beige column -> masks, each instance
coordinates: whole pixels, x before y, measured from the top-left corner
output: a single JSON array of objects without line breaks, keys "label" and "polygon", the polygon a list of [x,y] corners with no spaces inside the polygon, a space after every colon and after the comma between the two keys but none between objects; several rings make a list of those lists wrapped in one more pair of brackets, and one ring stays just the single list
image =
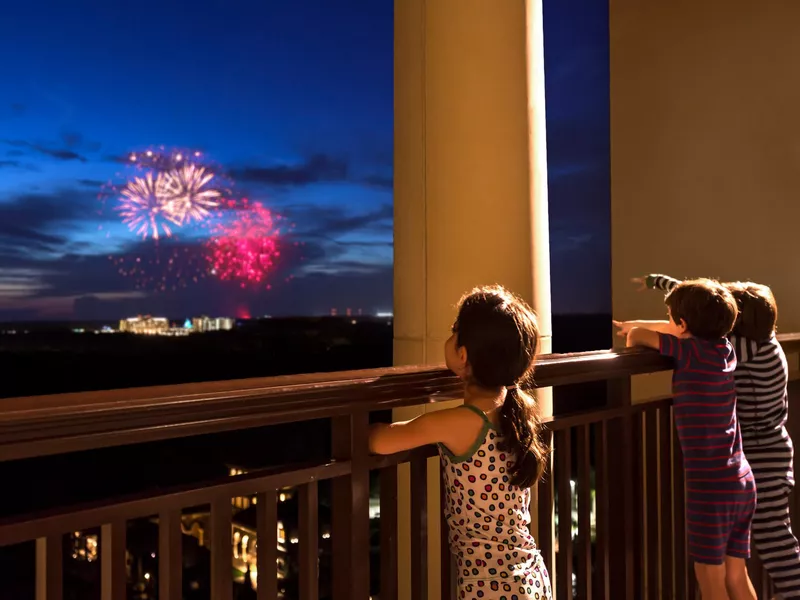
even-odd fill
[{"label": "beige column", "polygon": [[[499,283],[522,295],[537,310],[543,335],[542,351],[549,352],[551,328],[541,0],[395,0],[395,256],[394,355],[396,364],[428,364],[442,362],[442,347],[455,316],[455,304],[462,293],[479,284]],[[400,473],[400,598],[409,598],[408,470]],[[430,598],[439,598],[439,518],[429,518]],[[429,515],[440,515],[438,463],[432,460],[429,472]],[[543,414],[552,414],[550,390],[539,391]],[[397,411],[396,419],[411,418],[420,410]]]}]

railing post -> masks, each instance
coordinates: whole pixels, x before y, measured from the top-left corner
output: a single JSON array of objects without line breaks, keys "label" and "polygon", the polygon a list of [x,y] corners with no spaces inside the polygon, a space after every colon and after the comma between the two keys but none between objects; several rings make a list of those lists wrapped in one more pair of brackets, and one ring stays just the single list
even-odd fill
[{"label": "railing post", "polygon": [[345,416],[332,419],[332,452],[334,460],[351,461],[351,472],[350,476],[333,479],[333,495],[332,535],[333,553],[333,600],[368,600],[370,595],[370,568],[368,436],[369,416],[367,412],[358,412]]},{"label": "railing post", "polygon": [[100,539],[101,567],[101,600],[124,600],[127,596],[127,567],[126,542],[127,524],[125,520],[120,520],[102,526]]},{"label": "railing post", "polygon": [[317,481],[303,485],[300,489],[299,525],[300,535],[299,581],[300,600],[318,600],[319,596],[319,537],[318,514],[319,507]]},{"label": "railing post", "polygon": [[440,542],[441,564],[442,568],[441,577],[441,596],[440,600],[453,600],[454,596],[454,559],[449,542],[449,527],[445,518],[445,508],[447,501],[447,489],[443,477],[440,476]]},{"label": "railing post", "polygon": [[380,470],[380,510],[381,546],[380,575],[381,579],[380,600],[398,600],[398,503],[397,498],[398,486],[397,481],[398,477],[396,465]]},{"label": "railing post", "polygon": [[595,588],[599,599],[604,599],[610,598],[610,557],[611,535],[609,519],[610,509],[609,500],[609,479],[608,424],[607,420],[600,420],[595,429],[595,476],[596,534],[596,541],[595,570],[597,575]]},{"label": "railing post", "polygon": [[[554,518],[554,504],[555,492],[552,451],[547,457],[547,464],[543,476],[535,489],[536,493],[535,499],[532,489],[532,519],[534,508],[536,511],[536,539],[551,581],[553,592],[556,592],[555,551]],[[542,440],[547,448],[553,449],[553,434],[551,429],[545,425],[542,431]]]},{"label": "railing post", "polygon": [[592,458],[591,437],[591,425],[587,424],[580,427],[577,432],[577,472],[578,512],[578,584],[577,597],[583,600],[592,600],[593,584],[592,566],[591,513],[592,506],[591,489],[591,462]]},{"label": "railing post", "polygon": [[[639,513],[634,506],[634,470],[632,418],[628,415],[608,421],[608,460],[609,526],[608,531],[619,541],[609,544],[609,569],[610,597],[616,600],[637,600],[635,586],[635,519]],[[608,408],[617,408],[630,406],[632,402],[630,376],[608,380]]]},{"label": "railing post", "polygon": [[36,600],[62,600],[63,596],[63,536],[55,535],[36,539]]},{"label": "railing post", "polygon": [[211,600],[232,600],[233,596],[232,565],[232,516],[231,499],[227,495],[216,498],[211,504],[211,532]]},{"label": "railing post", "polygon": [[162,512],[159,516],[159,538],[158,571],[159,600],[182,600],[182,543],[181,510],[170,510]]},{"label": "railing post", "polygon": [[411,600],[428,600],[428,519],[427,458],[414,458],[411,462],[411,524]]},{"label": "railing post", "polygon": [[571,464],[572,466],[571,437],[570,429],[563,429],[555,433],[555,444],[554,450],[557,473],[558,513],[559,519],[557,536],[558,542],[558,551],[556,565],[556,579],[558,583],[554,589],[556,597],[560,600],[567,600],[573,598],[573,587],[572,583],[573,569],[572,524]]},{"label": "railing post", "polygon": [[277,565],[277,547],[275,542],[278,520],[276,490],[272,489],[257,495],[257,532],[258,536],[257,555],[257,600],[274,600],[278,594]]}]

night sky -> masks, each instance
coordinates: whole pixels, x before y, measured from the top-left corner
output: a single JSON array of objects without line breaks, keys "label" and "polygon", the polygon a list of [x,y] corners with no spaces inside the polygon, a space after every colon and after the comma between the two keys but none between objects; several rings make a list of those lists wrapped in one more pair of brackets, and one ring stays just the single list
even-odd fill
[{"label": "night sky", "polygon": [[[142,1],[135,3],[42,0],[5,6],[0,24],[0,244],[0,320],[112,320],[141,313],[163,314],[175,318],[200,314],[243,316],[328,313],[331,307],[384,311],[392,309],[392,260],[393,0],[242,0],[233,4],[217,0],[182,3]],[[609,199],[607,7],[592,0],[545,0],[546,73],[552,245],[553,307],[556,313],[609,312]],[[266,285],[244,285],[207,275],[208,227],[185,227],[172,239],[141,240],[119,220],[113,190],[135,174],[128,157],[162,147],[202,153],[202,160],[224,176],[233,197],[259,201],[281,216],[280,256]],[[169,259],[180,262],[182,275],[162,292],[156,283]],[[137,261],[148,265],[148,277],[120,274],[120,265]]]}]

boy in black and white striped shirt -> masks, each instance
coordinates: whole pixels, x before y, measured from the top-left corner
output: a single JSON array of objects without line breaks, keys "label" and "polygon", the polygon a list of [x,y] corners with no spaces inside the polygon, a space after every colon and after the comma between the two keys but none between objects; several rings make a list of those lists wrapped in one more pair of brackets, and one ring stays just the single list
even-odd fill
[{"label": "boy in black and white striped shirt", "polygon": [[[736,352],[737,366],[734,375],[737,398],[737,414],[741,430],[744,451],[756,479],[757,491],[757,505],[752,524],[752,541],[780,597],[785,599],[800,598],[800,547],[792,531],[789,513],[789,495],[794,485],[792,441],[785,427],[788,415],[788,400],[787,391],[788,369],[785,355],[776,337],[777,306],[771,290],[766,286],[753,283],[725,283],[737,301],[740,313],[729,339]],[[669,293],[680,281],[664,275],[650,275],[633,280],[644,288],[659,289]]]}]

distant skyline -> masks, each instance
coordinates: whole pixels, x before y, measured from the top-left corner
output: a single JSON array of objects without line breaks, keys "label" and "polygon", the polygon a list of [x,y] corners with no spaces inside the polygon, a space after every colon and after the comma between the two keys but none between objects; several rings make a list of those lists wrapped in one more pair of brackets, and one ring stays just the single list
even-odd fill
[{"label": "distant skyline", "polygon": [[[392,310],[393,0],[298,0],[291,2],[240,2],[235,11],[218,0],[197,0],[189,11],[169,3],[139,2],[135,5],[46,2],[7,6],[0,29],[0,50],[7,58],[0,71],[0,320],[114,319],[137,313],[196,315],[324,314],[332,307],[374,312]],[[607,8],[589,0],[545,1],[545,33],[554,313],[610,311]],[[235,182],[234,193],[260,202],[285,217],[282,251],[270,290],[207,278],[181,289],[157,293],[118,273],[118,260],[153,259],[153,242],[139,240],[96,199],[104,184],[129,175],[124,164],[128,154],[162,146],[201,151]],[[206,231],[197,231],[160,244],[158,256],[199,256]]]}]

